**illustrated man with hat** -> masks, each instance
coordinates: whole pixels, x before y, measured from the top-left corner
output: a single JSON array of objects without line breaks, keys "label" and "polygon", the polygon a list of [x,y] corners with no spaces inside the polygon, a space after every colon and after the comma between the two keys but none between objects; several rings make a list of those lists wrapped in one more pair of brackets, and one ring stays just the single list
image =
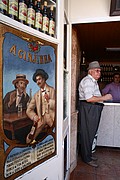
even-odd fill
[{"label": "illustrated man with hat", "polygon": [[4,108],[4,113],[8,113],[17,112],[18,110],[18,105],[20,104],[22,105],[22,109],[25,110],[27,109],[27,104],[29,100],[29,96],[26,92],[26,88],[29,82],[26,78],[26,75],[22,74],[17,74],[16,77],[16,79],[12,81],[13,86],[14,84],[15,90],[12,91],[7,93],[4,98],[3,100]]},{"label": "illustrated man with hat", "polygon": [[89,165],[93,167],[98,167],[98,165],[96,162],[97,158],[92,156],[92,146],[95,135],[98,129],[100,119],[102,110],[103,108],[103,101],[112,99],[112,98],[111,94],[107,94],[103,96],[101,95],[98,84],[97,82],[101,75],[101,69],[100,65],[98,61],[94,61],[90,63],[89,62],[88,71],[88,75],[86,76],[80,81],[78,90],[79,92],[79,122],[80,124],[79,129],[80,135],[79,139],[80,149],[81,156],[83,161]]},{"label": "illustrated man with hat", "polygon": [[26,139],[26,143],[28,144],[34,142],[36,142],[35,141],[37,137],[44,128],[45,126],[52,127],[55,117],[55,89],[47,84],[46,81],[49,77],[47,73],[42,69],[37,69],[35,73],[33,75],[33,81],[39,86],[40,90],[37,91],[32,98],[28,107],[26,113],[31,120],[33,120],[33,126],[31,129],[31,130]]}]

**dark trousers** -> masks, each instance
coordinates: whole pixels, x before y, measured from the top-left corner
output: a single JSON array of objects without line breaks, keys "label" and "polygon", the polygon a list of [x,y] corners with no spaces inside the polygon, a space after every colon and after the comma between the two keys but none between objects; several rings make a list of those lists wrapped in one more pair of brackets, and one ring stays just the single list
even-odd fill
[{"label": "dark trousers", "polygon": [[103,108],[103,104],[97,103],[89,103],[85,101],[79,101],[79,127],[80,137],[79,141],[81,149],[81,156],[83,161],[85,162],[89,162],[93,159],[91,159],[92,155],[92,146],[95,135],[98,129],[99,124],[102,110]]}]

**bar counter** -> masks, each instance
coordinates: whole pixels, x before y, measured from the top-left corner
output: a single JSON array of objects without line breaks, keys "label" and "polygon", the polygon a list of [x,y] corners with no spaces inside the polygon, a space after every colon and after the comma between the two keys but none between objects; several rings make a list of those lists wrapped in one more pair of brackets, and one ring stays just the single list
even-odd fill
[{"label": "bar counter", "polygon": [[101,118],[98,131],[97,145],[100,146],[116,147],[120,147],[120,103],[105,102],[104,105],[103,110],[101,116]]}]

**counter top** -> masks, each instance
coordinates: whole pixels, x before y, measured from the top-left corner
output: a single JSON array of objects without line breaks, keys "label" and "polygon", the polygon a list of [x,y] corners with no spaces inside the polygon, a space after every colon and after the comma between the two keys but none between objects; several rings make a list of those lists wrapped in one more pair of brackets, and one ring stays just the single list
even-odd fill
[{"label": "counter top", "polygon": [[120,103],[109,102],[105,102],[102,104],[109,106],[107,105],[112,106],[120,106]]},{"label": "counter top", "polygon": [[115,103],[109,102],[111,103],[105,103],[105,107],[104,105],[101,115],[100,123],[99,125],[98,132],[97,145],[100,146],[116,147],[120,147],[120,103]]}]

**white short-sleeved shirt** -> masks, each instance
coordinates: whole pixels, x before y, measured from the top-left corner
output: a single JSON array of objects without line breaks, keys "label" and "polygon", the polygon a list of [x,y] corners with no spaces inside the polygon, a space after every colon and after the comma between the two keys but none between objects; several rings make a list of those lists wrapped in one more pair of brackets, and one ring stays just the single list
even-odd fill
[{"label": "white short-sleeved shirt", "polygon": [[79,84],[79,89],[78,87],[79,93],[79,100],[86,100],[92,98],[94,96],[101,96],[101,95],[97,81],[98,80],[95,80],[89,73],[87,76],[83,78]]}]

